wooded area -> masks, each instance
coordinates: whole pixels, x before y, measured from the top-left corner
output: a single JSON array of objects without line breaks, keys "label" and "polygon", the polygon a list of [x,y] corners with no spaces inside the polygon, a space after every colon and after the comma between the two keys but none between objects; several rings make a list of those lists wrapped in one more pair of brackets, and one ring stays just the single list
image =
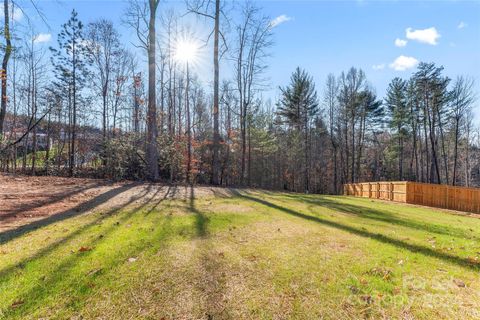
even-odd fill
[{"label": "wooded area", "polygon": [[344,184],[344,195],[348,195],[362,197],[386,200],[414,204],[476,213],[480,213],[480,188],[472,188],[444,185],[410,182],[375,182],[348,184]]},{"label": "wooded area", "polygon": [[160,0],[78,1],[0,0],[0,320],[49,319],[199,319],[208,320],[295,319],[480,319],[480,56],[480,1],[436,1]]},{"label": "wooded area", "polygon": [[[4,0],[4,31],[0,154],[1,170],[36,175],[58,175],[211,184],[225,186],[246,186],[311,193],[341,193],[342,183],[383,180],[403,180],[463,186],[480,186],[480,129],[474,125],[472,109],[477,102],[472,78],[460,75],[455,79],[446,78],[442,67],[432,63],[421,63],[409,79],[393,78],[383,99],[377,96],[364,71],[354,67],[337,75],[329,74],[323,87],[318,92],[313,79],[306,70],[299,68],[293,71],[290,83],[281,87],[278,101],[267,100],[262,94],[271,84],[265,77],[273,47],[274,23],[259,7],[249,2],[235,4],[242,14],[232,17],[225,1],[188,1],[187,12],[162,11],[158,0],[132,0],[124,16],[124,24],[137,35],[136,50],[122,44],[116,26],[105,18],[83,24],[75,10],[58,35],[58,43],[47,50],[37,46],[39,36],[36,31],[13,20],[9,15],[17,4]],[[192,29],[179,26],[176,22],[184,13],[212,22],[213,45],[209,45],[210,37],[197,41]],[[199,81],[195,65],[204,63],[194,53],[202,48],[208,48],[214,66],[212,86]],[[232,75],[221,70],[220,65],[233,69]]]}]

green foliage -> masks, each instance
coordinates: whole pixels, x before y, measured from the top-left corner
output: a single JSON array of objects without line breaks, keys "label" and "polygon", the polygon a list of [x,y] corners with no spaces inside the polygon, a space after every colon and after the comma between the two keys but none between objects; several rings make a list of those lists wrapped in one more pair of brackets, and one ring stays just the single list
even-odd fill
[{"label": "green foliage", "polygon": [[127,136],[123,136],[110,139],[106,142],[105,151],[107,164],[104,169],[107,177],[114,180],[131,179],[137,180],[144,179],[146,171],[145,163],[143,159],[145,158],[144,152],[137,146],[139,139],[135,135]]},{"label": "green foliage", "polygon": [[88,65],[91,61],[87,47],[88,45],[83,33],[83,24],[78,18],[78,13],[74,10],[72,10],[70,19],[64,25],[57,37],[58,49],[50,47],[52,54],[51,60],[54,67],[54,70],[57,81],[55,84],[58,92],[64,94],[71,94],[70,90],[76,90],[80,91],[85,85],[88,73]]},{"label": "green foliage", "polygon": [[315,90],[315,85],[311,76],[305,71],[297,67],[297,68],[291,77],[289,86],[285,88],[280,88],[281,92],[281,98],[278,104],[278,108],[277,112],[283,119],[285,123],[299,130],[304,130],[308,125],[311,118],[319,112],[318,105],[317,93]]}]

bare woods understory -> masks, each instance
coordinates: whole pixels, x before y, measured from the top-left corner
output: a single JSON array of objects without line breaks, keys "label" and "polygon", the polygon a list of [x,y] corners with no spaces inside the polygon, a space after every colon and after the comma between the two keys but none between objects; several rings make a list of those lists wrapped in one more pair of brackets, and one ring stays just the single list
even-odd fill
[{"label": "bare woods understory", "polygon": [[[271,85],[265,75],[273,47],[274,22],[252,3],[238,3],[241,14],[229,17],[223,0],[188,1],[186,11],[211,27],[211,34],[198,45],[193,29],[178,24],[185,12],[172,13],[162,10],[158,0],[131,0],[122,23],[137,35],[135,47],[125,47],[115,25],[105,18],[83,24],[76,10],[61,28],[55,45],[47,49],[40,45],[39,35],[9,17],[15,3],[4,0],[2,96],[0,118],[0,163],[3,171],[40,175],[57,175],[199,183],[227,186],[246,186],[314,193],[340,193],[342,183],[387,180],[405,180],[480,187],[480,131],[473,123],[474,83],[468,76],[446,77],[443,68],[433,63],[420,63],[408,79],[393,78],[383,99],[377,96],[362,70],[354,67],[337,75],[329,74],[319,95],[312,77],[300,67],[293,71],[290,82],[281,87],[278,102],[263,98],[262,91]],[[213,88],[199,79],[196,52],[207,47],[206,55],[213,61]]]}]

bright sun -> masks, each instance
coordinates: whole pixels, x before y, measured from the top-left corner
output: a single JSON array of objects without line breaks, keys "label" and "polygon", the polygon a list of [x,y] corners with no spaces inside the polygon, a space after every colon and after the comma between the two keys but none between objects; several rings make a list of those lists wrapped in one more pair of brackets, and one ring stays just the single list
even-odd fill
[{"label": "bright sun", "polygon": [[178,61],[191,63],[196,61],[195,60],[197,59],[198,51],[198,46],[192,41],[184,40],[186,41],[181,41],[176,45],[175,52],[175,56]]}]

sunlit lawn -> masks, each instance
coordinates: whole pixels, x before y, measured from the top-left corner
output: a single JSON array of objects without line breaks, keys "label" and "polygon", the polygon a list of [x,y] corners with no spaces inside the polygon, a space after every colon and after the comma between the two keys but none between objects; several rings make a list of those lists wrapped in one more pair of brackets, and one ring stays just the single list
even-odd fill
[{"label": "sunlit lawn", "polygon": [[355,198],[263,192],[232,191],[231,197],[206,197],[149,201],[148,197],[120,209],[95,211],[53,223],[26,234],[0,233],[0,318],[11,319],[89,319],[93,318],[110,319],[309,319],[327,318],[336,319],[354,318],[480,319],[480,219],[429,209]]}]

